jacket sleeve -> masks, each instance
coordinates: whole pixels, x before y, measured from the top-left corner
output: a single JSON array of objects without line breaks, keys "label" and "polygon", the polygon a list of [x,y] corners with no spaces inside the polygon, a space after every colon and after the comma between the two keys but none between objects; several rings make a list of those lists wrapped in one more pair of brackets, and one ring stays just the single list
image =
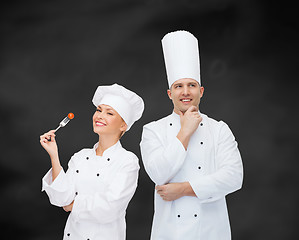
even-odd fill
[{"label": "jacket sleeve", "polygon": [[99,192],[92,194],[80,194],[76,196],[71,214],[74,221],[79,222],[77,221],[87,220],[103,224],[111,222],[123,216],[129,203],[135,192],[137,185],[139,166],[138,162],[138,158],[134,155],[134,161],[130,161],[130,163],[125,164],[109,184],[108,189],[104,192]]},{"label": "jacket sleeve", "polygon": [[238,190],[241,188],[243,179],[243,168],[242,163],[241,156],[238,149],[237,144],[233,135],[227,124],[222,122],[222,126],[220,128],[219,135],[216,142],[216,157],[217,171],[209,175],[205,175],[195,179],[193,179],[189,182],[195,193],[199,199],[202,203],[206,202],[210,202],[218,200],[222,198],[228,194]]},{"label": "jacket sleeve", "polygon": [[152,124],[148,124],[143,127],[142,139],[140,144],[142,157],[145,169],[147,173],[154,183],[158,185],[162,185],[168,183],[176,174],[182,166],[185,160],[187,153],[184,147],[177,137],[174,137],[171,141],[163,141],[167,143],[163,144],[162,138],[159,133],[159,130],[153,128]]},{"label": "jacket sleeve", "polygon": [[52,169],[49,170],[45,175],[42,180],[42,191],[46,192],[49,198],[51,204],[60,207],[68,205],[74,200],[75,195],[73,178],[74,166],[73,161],[74,155],[69,162],[67,172],[65,172],[62,168],[59,174],[55,179],[56,180],[52,181]]}]

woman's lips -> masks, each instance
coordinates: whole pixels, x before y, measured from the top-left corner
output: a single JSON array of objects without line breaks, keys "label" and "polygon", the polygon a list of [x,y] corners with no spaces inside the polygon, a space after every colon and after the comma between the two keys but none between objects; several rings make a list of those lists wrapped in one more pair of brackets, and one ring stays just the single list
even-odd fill
[{"label": "woman's lips", "polygon": [[106,126],[106,124],[102,122],[98,121],[96,121],[95,124],[97,126]]}]

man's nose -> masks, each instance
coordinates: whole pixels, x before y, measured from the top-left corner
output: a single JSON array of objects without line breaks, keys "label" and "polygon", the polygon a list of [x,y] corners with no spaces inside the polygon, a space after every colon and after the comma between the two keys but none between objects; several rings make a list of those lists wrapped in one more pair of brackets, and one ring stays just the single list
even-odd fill
[{"label": "man's nose", "polygon": [[184,96],[189,95],[189,90],[187,86],[184,86],[183,89],[183,94]]}]

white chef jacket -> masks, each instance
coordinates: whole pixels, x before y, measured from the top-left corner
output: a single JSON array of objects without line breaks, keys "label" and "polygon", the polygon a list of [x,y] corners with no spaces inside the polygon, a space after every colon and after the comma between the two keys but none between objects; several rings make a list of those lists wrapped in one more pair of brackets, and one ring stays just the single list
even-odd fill
[{"label": "white chef jacket", "polygon": [[124,240],[126,231],[125,215],[128,204],[135,192],[137,185],[139,166],[138,159],[134,153],[124,150],[119,141],[104,152],[102,157],[96,155],[97,142],[93,149],[84,149],[73,155],[68,164],[68,169],[66,173],[62,170],[52,183],[52,169],[42,178],[42,191],[45,190],[52,204],[60,207],[68,205],[74,200],[74,204],[65,227],[63,240]]},{"label": "white chef jacket", "polygon": [[231,239],[231,233],[225,197],[228,194],[241,188],[243,177],[243,170],[241,158],[235,139],[227,124],[221,121],[219,122],[210,118],[204,114],[200,114],[202,117],[202,121],[191,137],[186,151],[183,145],[176,137],[181,127],[180,122],[180,116],[173,112],[172,114],[157,121],[152,122],[144,126],[141,143],[140,143],[143,162],[147,173],[156,185],[161,185],[173,182],[189,182],[197,197],[185,196],[174,201],[164,201],[155,191],[155,210],[151,236],[151,240],[227,240]]}]

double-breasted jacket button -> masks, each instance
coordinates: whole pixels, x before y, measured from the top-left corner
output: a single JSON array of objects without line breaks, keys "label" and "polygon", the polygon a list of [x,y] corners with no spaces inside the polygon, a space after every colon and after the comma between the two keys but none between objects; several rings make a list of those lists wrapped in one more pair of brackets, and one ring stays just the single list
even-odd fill
[{"label": "double-breasted jacket button", "polygon": [[67,233],[67,236],[70,236],[70,233]]},{"label": "double-breasted jacket button", "polygon": [[79,173],[79,170],[76,170],[76,173]]},{"label": "double-breasted jacket button", "polygon": [[177,215],[178,218],[180,218],[180,215]]},{"label": "double-breasted jacket button", "polygon": [[89,157],[86,157],[86,160],[89,160]]},{"label": "double-breasted jacket button", "polygon": [[194,217],[197,217],[197,214],[194,214]]},{"label": "double-breasted jacket button", "polygon": [[101,174],[97,173],[97,177],[98,176]]},{"label": "double-breasted jacket button", "polygon": [[203,145],[203,142],[201,140],[200,144]]},{"label": "double-breasted jacket button", "polygon": [[170,126],[172,126],[172,123],[170,123]]},{"label": "double-breasted jacket button", "polygon": [[200,126],[203,126],[203,123],[200,123]]},{"label": "double-breasted jacket button", "polygon": [[75,192],[75,195],[78,195],[78,192]]},{"label": "double-breasted jacket button", "polygon": [[107,158],[107,161],[110,161],[110,158]]},{"label": "double-breasted jacket button", "polygon": [[198,166],[198,169],[201,169],[201,166]]}]

